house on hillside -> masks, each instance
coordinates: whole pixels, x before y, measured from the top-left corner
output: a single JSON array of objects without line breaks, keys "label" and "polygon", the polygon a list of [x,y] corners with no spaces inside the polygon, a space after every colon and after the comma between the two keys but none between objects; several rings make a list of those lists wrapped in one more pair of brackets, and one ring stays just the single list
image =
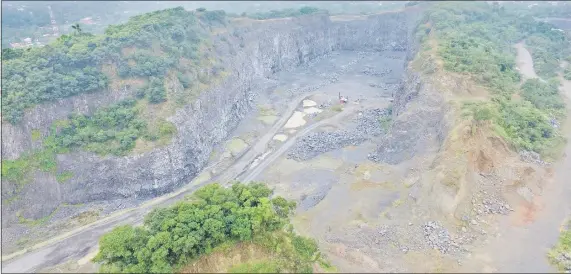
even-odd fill
[{"label": "house on hillside", "polygon": [[89,25],[94,24],[92,17],[87,17],[82,19],[79,21],[83,24]]}]

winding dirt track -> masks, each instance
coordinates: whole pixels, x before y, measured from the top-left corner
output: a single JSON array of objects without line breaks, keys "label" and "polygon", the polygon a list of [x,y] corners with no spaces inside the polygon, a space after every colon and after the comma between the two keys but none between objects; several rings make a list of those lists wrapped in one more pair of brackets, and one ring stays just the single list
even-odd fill
[{"label": "winding dirt track", "polygon": [[[78,260],[95,251],[97,247],[100,236],[117,226],[121,225],[142,223],[144,216],[154,208],[166,206],[175,203],[202,186],[216,182],[226,183],[235,179],[259,156],[265,152],[269,143],[273,137],[284,125],[302,101],[316,92],[300,95],[289,104],[285,113],[255,144],[247,149],[236,161],[232,166],[219,175],[208,181],[198,184],[189,184],[177,191],[151,200],[137,207],[117,212],[96,222],[73,230],[44,242],[35,245],[30,248],[2,257],[2,272],[12,273],[17,272],[32,272],[63,263],[70,260]],[[364,105],[350,105],[344,111],[310,126],[300,131],[267,159],[263,159],[259,165],[244,175],[245,181],[249,181],[254,178],[291,146],[297,138],[322,125],[336,121],[364,107]]]}]

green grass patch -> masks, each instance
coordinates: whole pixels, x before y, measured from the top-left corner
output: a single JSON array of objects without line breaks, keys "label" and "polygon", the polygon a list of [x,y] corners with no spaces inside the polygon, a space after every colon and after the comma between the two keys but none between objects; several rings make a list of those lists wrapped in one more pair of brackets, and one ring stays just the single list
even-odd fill
[{"label": "green grass patch", "polygon": [[549,116],[537,108],[529,101],[524,101],[511,100],[507,101],[497,101],[486,103],[477,103],[469,102],[464,104],[463,108],[465,117],[470,117],[479,122],[488,121],[492,121],[492,127],[497,134],[502,137],[516,149],[524,149],[540,153],[542,156],[553,159],[557,158],[557,154],[565,140],[551,124]]},{"label": "green grass patch", "polygon": [[34,220],[32,219],[28,219],[22,216],[20,212],[16,213],[19,223],[28,225],[29,226],[37,226],[45,224],[48,221],[59,211],[59,207],[53,211],[53,212],[46,216],[39,219]]},{"label": "green grass patch", "polygon": [[325,271],[323,272],[330,273],[334,273],[338,272],[337,268],[331,264],[326,260],[322,259],[320,259],[319,261],[318,259],[319,266]]},{"label": "green grass patch", "polygon": [[41,132],[39,130],[35,129],[31,131],[31,137],[32,141],[36,141],[40,139],[41,137]]},{"label": "green grass patch", "polygon": [[55,155],[52,151],[43,149],[44,150],[39,150],[32,153],[27,153],[15,160],[6,160],[2,161],[2,169],[1,173],[3,179],[17,184],[21,187],[31,180],[31,171],[38,170],[53,173],[57,170],[57,164],[55,159]]},{"label": "green grass patch", "polygon": [[268,12],[261,12],[249,14],[244,13],[243,16],[247,16],[247,17],[259,20],[272,19],[277,18],[298,17],[303,15],[316,14],[329,14],[328,10],[313,7],[305,6],[298,9],[294,9],[292,8],[288,9],[276,10],[272,10]]},{"label": "green grass patch", "polygon": [[390,115],[384,115],[379,118],[379,122],[381,123],[381,126],[385,131],[389,129],[392,121],[392,119]]},{"label": "green grass patch", "polygon": [[59,183],[63,183],[69,180],[74,176],[73,172],[69,171],[64,171],[64,172],[56,174],[56,179]]},{"label": "green grass patch", "polygon": [[333,105],[331,108],[332,110],[336,112],[340,112],[343,111],[343,107],[340,105]]},{"label": "green grass patch", "polygon": [[278,263],[274,261],[261,261],[259,262],[250,262],[241,264],[233,267],[228,270],[228,273],[280,273],[281,271],[280,267]]}]

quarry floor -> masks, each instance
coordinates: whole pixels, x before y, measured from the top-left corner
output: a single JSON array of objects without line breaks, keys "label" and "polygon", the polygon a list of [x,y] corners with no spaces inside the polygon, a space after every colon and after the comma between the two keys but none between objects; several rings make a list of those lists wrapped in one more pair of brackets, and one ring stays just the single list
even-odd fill
[{"label": "quarry floor", "polygon": [[[416,177],[429,168],[435,157],[436,147],[398,164],[384,164],[371,161],[369,157],[386,131],[380,128],[364,129],[379,132],[360,141],[332,142],[330,138],[343,138],[351,132],[362,128],[354,127],[361,119],[370,118],[378,123],[370,123],[373,128],[382,124],[370,110],[383,110],[390,106],[392,95],[399,90],[405,67],[405,52],[368,53],[346,52],[335,52],[310,64],[289,72],[279,72],[273,78],[257,82],[258,94],[254,101],[255,107],[228,138],[227,142],[216,147],[207,168],[196,178],[181,190],[145,203],[133,209],[114,213],[101,220],[38,245],[28,253],[3,259],[2,272],[95,272],[97,267],[88,261],[97,251],[97,242],[100,236],[119,224],[139,224],[146,213],[155,207],[167,205],[181,199],[200,186],[213,182],[229,183],[235,179],[245,182],[260,181],[268,184],[277,194],[298,201],[298,209],[292,221],[297,232],[318,239],[320,247],[340,272],[462,272],[524,272],[553,271],[545,259],[546,249],[556,241],[559,225],[569,213],[568,199],[571,189],[563,184],[571,175],[571,159],[567,157],[555,167],[556,179],[541,192],[542,209],[535,215],[533,222],[515,223],[510,216],[500,217],[489,234],[472,233],[479,239],[468,245],[454,247],[449,240],[460,234],[461,227],[442,224],[436,216],[417,204],[410,198],[415,190]],[[534,72],[531,60],[520,59],[518,64],[527,64],[520,71]],[[571,84],[567,81],[563,87],[571,99]],[[339,102],[339,94],[349,97],[346,105]],[[525,48],[521,47],[517,52],[524,52],[518,58],[525,58]],[[571,154],[571,144],[566,147],[567,156]],[[320,147],[311,146],[317,143],[328,144]]]},{"label": "quarry floor", "polygon": [[[53,271],[57,272],[76,271],[93,271],[96,267],[88,261],[97,252],[97,243],[100,236],[119,224],[140,224],[144,215],[157,206],[165,206],[181,199],[200,186],[213,182],[229,183],[236,178],[255,178],[262,170],[259,166],[267,166],[286,151],[291,144],[286,142],[279,153],[271,154],[275,148],[279,147],[284,135],[289,137],[290,141],[322,125],[337,124],[345,118],[357,114],[359,110],[370,108],[385,108],[389,106],[391,96],[400,83],[404,67],[405,52],[371,53],[342,52],[334,52],[292,71],[279,73],[270,79],[263,80],[258,83],[259,95],[255,102],[258,107],[239,125],[227,143],[223,144],[213,153],[211,162],[202,174],[179,191],[144,203],[140,206],[113,213],[88,225],[71,230],[49,240],[12,254],[3,257],[2,272],[16,272]],[[378,77],[363,72],[364,70],[370,71],[383,70],[381,82]],[[303,99],[313,99],[318,105],[304,108]],[[340,93],[351,100],[348,104],[340,105],[338,97]],[[271,157],[267,159],[262,158],[269,153]]]}]

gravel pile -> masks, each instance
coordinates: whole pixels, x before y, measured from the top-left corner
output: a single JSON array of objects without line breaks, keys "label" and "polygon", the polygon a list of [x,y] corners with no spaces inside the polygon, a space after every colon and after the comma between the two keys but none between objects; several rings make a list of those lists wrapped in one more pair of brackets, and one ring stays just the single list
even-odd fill
[{"label": "gravel pile", "polygon": [[474,197],[472,200],[473,209],[477,215],[485,215],[492,214],[503,215],[507,215],[513,210],[505,200],[496,193],[489,193],[485,191],[480,191],[474,195]]},{"label": "gravel pile", "polygon": [[385,68],[380,71],[378,71],[370,67],[366,67],[365,69],[361,71],[363,74],[371,76],[379,77],[384,76],[392,72],[392,69]]},{"label": "gravel pile", "polygon": [[448,253],[453,249],[457,248],[457,244],[453,242],[453,241],[448,231],[444,228],[437,222],[433,221],[428,221],[423,227],[425,238],[431,247],[438,250],[443,253]]},{"label": "gravel pile", "polygon": [[520,159],[525,162],[531,163],[543,166],[547,165],[547,163],[542,160],[541,161],[541,156],[537,153],[532,151],[528,151],[524,150],[525,151],[520,151],[519,156],[520,154]]},{"label": "gravel pile", "polygon": [[561,266],[564,270],[564,273],[571,273],[571,253],[562,253],[564,254],[559,254],[553,258],[556,263]]},{"label": "gravel pile", "polygon": [[370,251],[378,248],[385,253],[388,253],[390,246],[398,244],[398,236],[396,228],[388,225],[383,225],[376,227],[370,227],[363,224],[358,227],[351,228],[343,231],[342,235],[336,235],[328,234],[325,238],[328,243],[341,243],[350,248],[357,249],[367,254],[371,254]]},{"label": "gravel pile", "polygon": [[360,113],[356,119],[357,126],[356,131],[363,135],[370,136],[378,136],[387,131],[383,126],[380,120],[382,117],[391,115],[387,109],[369,109]]},{"label": "gravel pile", "polygon": [[287,156],[289,158],[298,161],[304,161],[315,157],[323,153],[347,146],[352,145],[358,145],[366,140],[366,137],[360,134],[353,132],[342,130],[344,131],[326,132],[316,132],[308,134],[296,143],[289,152]]},{"label": "gravel pile", "polygon": [[340,130],[332,132],[316,132],[308,134],[299,140],[290,150],[287,156],[289,159],[293,159],[297,161],[305,161],[313,158],[321,154],[348,146],[356,146],[362,143],[372,137],[380,135],[386,131],[379,119],[390,114],[387,109],[370,109],[362,112],[355,118],[356,129]]}]

